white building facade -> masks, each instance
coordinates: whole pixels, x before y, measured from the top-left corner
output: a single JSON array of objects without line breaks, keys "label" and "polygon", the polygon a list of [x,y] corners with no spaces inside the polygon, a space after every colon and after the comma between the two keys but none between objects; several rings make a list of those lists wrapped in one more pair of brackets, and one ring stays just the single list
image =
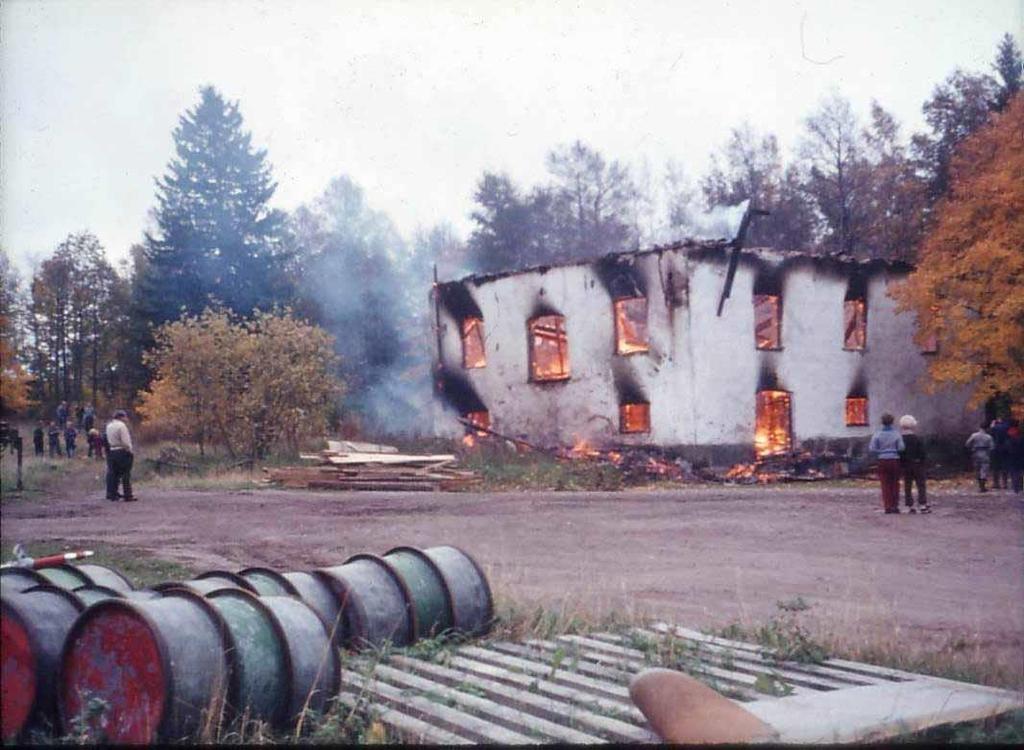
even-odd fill
[{"label": "white building facade", "polygon": [[979,414],[967,408],[968,393],[962,389],[926,393],[924,385],[930,345],[916,342],[914,314],[900,313],[886,291],[911,269],[879,261],[863,262],[754,249],[742,250],[728,300],[717,315],[731,253],[728,243],[688,242],[583,262],[504,274],[474,276],[437,286],[435,297],[438,332],[438,434],[457,435],[465,430],[458,417],[470,418],[500,433],[547,445],[570,445],[582,438],[602,446],[638,444],[677,447],[714,459],[735,460],[825,444],[834,449],[865,442],[884,412],[915,415],[922,433],[933,436],[969,433]]}]

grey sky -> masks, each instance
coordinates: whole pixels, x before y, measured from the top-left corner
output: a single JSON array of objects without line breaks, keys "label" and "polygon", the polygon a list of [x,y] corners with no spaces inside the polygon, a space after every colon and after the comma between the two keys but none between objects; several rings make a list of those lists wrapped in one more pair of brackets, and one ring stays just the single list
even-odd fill
[{"label": "grey sky", "polygon": [[389,213],[403,233],[447,219],[465,235],[475,182],[484,169],[504,170],[526,185],[543,179],[546,151],[578,137],[611,157],[634,163],[646,158],[655,170],[674,157],[695,177],[731,127],[748,118],[757,129],[775,132],[786,149],[795,145],[803,117],[833,88],[850,98],[863,114],[873,96],[897,115],[907,132],[922,127],[920,105],[937,83],[956,67],[987,71],[1000,36],[1009,30],[1021,41],[1024,0],[801,2],[512,2],[508,0],[386,2],[259,0],[7,0],[1,8],[2,244],[23,268],[45,255],[69,232],[90,229],[118,259],[142,236],[154,198],[153,177],[162,174],[172,154],[171,132],[181,112],[197,103],[199,86],[208,82],[239,103],[256,145],[267,148],[279,186],[274,204],[288,210],[318,195],[333,175],[348,174],[365,188],[371,205]]}]

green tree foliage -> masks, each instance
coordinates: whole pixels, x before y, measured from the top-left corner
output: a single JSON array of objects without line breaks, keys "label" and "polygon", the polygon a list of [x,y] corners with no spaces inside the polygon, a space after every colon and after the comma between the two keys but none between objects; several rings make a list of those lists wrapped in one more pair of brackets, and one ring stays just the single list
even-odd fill
[{"label": "green tree foliage", "polygon": [[88,232],[69,235],[41,265],[32,279],[26,325],[29,334],[30,366],[36,378],[34,398],[49,405],[62,400],[96,402],[102,394],[112,399],[117,394],[116,372],[121,361],[118,344],[125,327],[128,311],[128,290],[126,282],[112,267],[99,240]]},{"label": "green tree foliage", "polygon": [[158,329],[156,336],[157,347],[146,356],[155,375],[150,389],[143,393],[140,411],[145,420],[174,430],[196,442],[202,451],[210,443],[222,444],[232,456],[263,457],[280,442],[295,452],[303,439],[322,434],[342,387],[334,374],[336,363],[331,336],[321,329],[297,319],[288,311],[273,313],[258,311],[249,319],[234,319],[225,310],[207,310],[197,316],[185,316]]},{"label": "green tree foliage", "polygon": [[201,88],[199,103],[183,115],[173,133],[176,154],[164,177],[157,180],[156,232],[145,237],[145,263],[138,270],[135,300],[140,315],[153,326],[176,318],[184,311],[194,315],[214,301],[242,315],[292,300],[287,275],[280,272],[286,260],[283,245],[284,214],[267,206],[276,189],[264,151],[253,149],[250,134],[245,131],[237,102],[228,102],[212,86]]},{"label": "green tree foliage", "polygon": [[1021,88],[1022,77],[1024,77],[1024,56],[1011,35],[1007,32],[1001,40],[993,67],[1000,79],[1001,83],[995,99],[995,109],[1002,111]]},{"label": "green tree foliage", "polygon": [[513,183],[509,175],[486,172],[478,183],[474,198],[479,207],[470,214],[475,226],[468,242],[469,259],[475,271],[489,272],[526,267],[553,262],[556,252],[550,192],[538,188],[524,195]]}]

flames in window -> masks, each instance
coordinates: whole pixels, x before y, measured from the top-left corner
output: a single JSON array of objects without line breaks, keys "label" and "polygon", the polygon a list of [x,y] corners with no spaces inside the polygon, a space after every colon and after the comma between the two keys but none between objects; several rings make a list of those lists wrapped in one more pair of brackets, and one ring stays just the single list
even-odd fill
[{"label": "flames in window", "polygon": [[645,352],[649,351],[647,320],[647,299],[644,297],[621,298],[614,301],[615,328],[616,334],[616,353],[622,355]]},{"label": "flames in window", "polygon": [[569,364],[567,338],[564,316],[558,315],[544,315],[530,320],[528,324],[531,379],[535,381],[554,381],[569,379]]},{"label": "flames in window", "polygon": [[754,445],[757,458],[789,452],[792,444],[791,429],[791,394],[785,391],[775,390],[763,390],[756,393],[756,416]]},{"label": "flames in window", "polygon": [[462,320],[461,325],[462,350],[463,358],[463,367],[469,369],[486,367],[486,357],[484,347],[483,320],[475,317],[469,317]]},{"label": "flames in window", "polygon": [[862,298],[844,300],[844,348],[850,350],[864,350],[866,343],[866,301]]},{"label": "flames in window", "polygon": [[852,396],[846,399],[845,413],[846,423],[847,426],[865,426],[869,424],[868,411],[868,401],[866,397]]},{"label": "flames in window", "polygon": [[[480,411],[467,412],[464,416],[466,420],[476,427],[485,429],[489,429],[491,425],[489,411],[484,410]],[[477,435],[482,435],[487,434],[482,432],[478,432]]]},{"label": "flames in window", "polygon": [[650,403],[627,403],[620,405],[620,431],[623,433],[646,433],[650,431]]},{"label": "flames in window", "polygon": [[778,295],[755,294],[753,298],[755,323],[755,340],[757,349],[779,349],[781,345],[780,326],[780,299]]}]

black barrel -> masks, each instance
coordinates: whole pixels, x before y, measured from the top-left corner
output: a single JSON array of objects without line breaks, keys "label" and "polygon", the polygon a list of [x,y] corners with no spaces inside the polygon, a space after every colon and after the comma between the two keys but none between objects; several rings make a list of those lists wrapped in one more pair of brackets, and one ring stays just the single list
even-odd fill
[{"label": "black barrel", "polygon": [[228,669],[226,650],[229,643],[223,620],[204,598],[187,591],[172,591],[157,599],[146,601],[111,599],[93,604],[76,622],[67,638],[61,657],[60,716],[65,728],[69,728],[73,720],[86,714],[91,698],[105,701],[107,709],[92,719],[90,729],[108,742],[133,744],[193,740],[207,719],[216,725],[227,689]]},{"label": "black barrel", "polygon": [[27,726],[36,725],[47,729],[56,726],[56,698],[59,687],[58,673],[60,653],[66,638],[83,607],[79,599],[66,590],[51,586],[41,586],[34,591],[14,593],[0,599],[0,656],[2,662],[2,709],[0,713],[0,728],[4,742],[17,737]]},{"label": "black barrel", "polygon": [[10,567],[8,568],[0,568],[0,596],[16,593],[35,586],[49,583],[49,581],[31,568]]},{"label": "black barrel", "polygon": [[444,578],[451,597],[454,626],[457,631],[470,635],[483,635],[488,631],[493,620],[493,599],[487,579],[482,570],[472,557],[460,549],[453,546],[437,546],[423,550],[424,554],[434,562]]},{"label": "black barrel", "polygon": [[197,575],[194,580],[208,580],[220,582],[224,586],[233,586],[254,593],[258,593],[254,585],[244,578],[236,574],[229,571],[219,570],[211,570]]},{"label": "black barrel", "polygon": [[397,547],[388,551],[383,557],[398,571],[412,597],[416,615],[415,619],[416,631],[413,636],[414,640],[436,636],[451,629],[454,625],[452,614],[452,597],[442,572],[435,562],[421,550],[413,547]]},{"label": "black barrel", "polygon": [[83,564],[74,566],[78,571],[84,574],[89,578],[91,583],[124,593],[135,589],[130,581],[118,571],[108,567],[96,564]]},{"label": "black barrel", "polygon": [[271,569],[262,567],[251,567],[239,571],[238,575],[247,581],[255,588],[257,593],[262,596],[299,596],[299,592],[293,584],[281,574]]},{"label": "black barrel", "polygon": [[410,593],[400,575],[388,562],[377,556],[364,554],[351,557],[345,564],[316,571],[330,586],[339,604],[345,636],[344,644],[354,648],[380,647],[388,643],[399,647],[411,643],[415,630],[415,614]]},{"label": "black barrel", "polygon": [[344,628],[340,618],[340,607],[328,582],[324,579],[308,572],[290,572],[282,575],[296,590],[301,600],[312,608],[324,623],[331,634],[335,643],[342,643],[345,639]]}]

